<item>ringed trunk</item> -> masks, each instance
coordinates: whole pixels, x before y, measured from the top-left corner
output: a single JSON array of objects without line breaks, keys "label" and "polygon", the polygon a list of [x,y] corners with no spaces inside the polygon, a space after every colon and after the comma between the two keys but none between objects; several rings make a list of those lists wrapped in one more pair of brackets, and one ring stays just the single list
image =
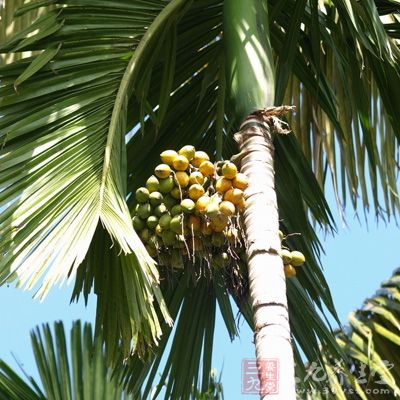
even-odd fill
[{"label": "ringed trunk", "polygon": [[[244,121],[235,137],[239,144],[242,169],[249,179],[249,187],[245,190],[246,208],[244,216],[247,239],[246,251],[248,260],[250,292],[252,302],[255,330],[254,334],[260,386],[260,399],[289,400],[296,400],[293,352],[292,348],[286,294],[286,284],[282,260],[278,253],[280,249],[278,209],[274,183],[274,148],[272,140],[272,129],[276,121],[273,110],[271,118],[262,113],[253,113],[274,105],[275,81],[272,52],[269,37],[267,0],[224,0],[224,36],[227,97],[237,122]],[[270,365],[276,367],[277,377],[276,386],[271,386],[266,368]]]},{"label": "ringed trunk", "polygon": [[[243,122],[240,132],[236,136],[242,156],[241,165],[241,171],[248,176],[250,186],[245,190],[246,208],[244,214],[244,219],[247,242],[246,251],[248,263],[250,294],[252,303],[254,326],[254,339],[256,350],[257,364],[260,382],[260,399],[289,400],[296,398],[294,372],[294,363],[286,294],[286,281],[283,268],[283,263],[279,253],[281,245],[279,235],[279,220],[277,202],[274,181],[274,148],[272,140],[271,125],[255,116],[251,116]],[[272,379],[268,374],[271,367],[278,374]]]}]

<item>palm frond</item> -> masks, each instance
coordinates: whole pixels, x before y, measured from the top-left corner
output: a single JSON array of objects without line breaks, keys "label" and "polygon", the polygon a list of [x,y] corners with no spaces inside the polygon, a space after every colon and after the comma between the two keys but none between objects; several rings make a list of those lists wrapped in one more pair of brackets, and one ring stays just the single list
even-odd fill
[{"label": "palm frond", "polygon": [[[13,37],[18,32],[31,25],[39,16],[44,14],[45,9],[41,8],[34,9],[17,19],[14,18],[14,12],[24,4],[25,0],[2,0],[0,3],[0,44],[4,43]],[[20,53],[16,53],[0,54],[0,66],[6,64],[13,62],[22,57],[28,57],[32,55],[32,50]]]},{"label": "palm frond", "polygon": [[[341,399],[343,395],[347,399],[370,399],[395,398],[400,395],[399,381],[400,377],[399,339],[400,323],[400,272],[398,268],[391,278],[384,282],[374,296],[367,298],[364,302],[363,307],[352,312],[349,317],[349,327],[336,333],[336,340],[348,358],[348,364],[344,363],[328,352],[325,352],[324,361],[330,372],[325,382],[326,388],[332,389],[332,399]],[[320,394],[316,399],[325,398]]]},{"label": "palm frond", "polygon": [[[41,382],[40,386],[32,377],[27,382],[2,361],[0,365],[0,396],[4,393],[4,399],[11,400],[18,400],[73,399],[77,400],[94,399],[133,399],[133,397],[125,392],[119,382],[118,376],[114,375],[112,370],[108,367],[101,340],[94,337],[90,324],[82,325],[80,321],[75,321],[70,332],[70,337],[68,341],[62,322],[56,322],[52,330],[47,323],[35,329],[31,335],[33,350]],[[38,388],[43,387],[43,392]]]},{"label": "palm frond", "polygon": [[[272,40],[278,59],[278,80],[276,101],[296,105],[298,112],[288,119],[322,187],[328,181],[333,183],[339,207],[344,210],[348,198],[355,211],[360,202],[367,211],[371,208],[377,215],[385,219],[398,214],[399,208],[397,181],[398,167],[399,114],[394,106],[399,93],[394,89],[400,82],[398,37],[400,9],[393,3],[367,1],[361,3],[340,1],[322,4],[315,1],[301,3],[288,1],[284,3],[273,2],[271,21]],[[378,196],[378,188],[384,194]]]},{"label": "palm frond", "polygon": [[7,364],[4,361],[0,360],[0,400],[17,400],[21,399],[32,400],[44,400],[46,399],[35,380],[31,377],[29,377],[27,382],[22,378]]},{"label": "palm frond", "polygon": [[[0,203],[3,210],[0,220],[1,249],[2,255],[0,277],[3,282],[13,276],[18,276],[20,285],[33,288],[45,273],[45,277],[37,295],[44,296],[52,285],[74,275],[78,267],[85,258],[97,227],[101,224],[108,232],[118,252],[128,253],[123,266],[116,267],[125,270],[130,328],[124,326],[118,335],[131,344],[131,339],[148,344],[156,342],[161,334],[152,303],[154,298],[163,311],[163,318],[169,318],[157,287],[158,271],[133,229],[125,200],[126,188],[125,140],[128,99],[134,83],[146,69],[146,61],[154,57],[155,48],[174,19],[178,19],[185,1],[175,0],[164,8],[165,2],[140,2],[128,5],[125,1],[106,4],[102,2],[68,1],[31,2],[18,11],[19,15],[41,6],[53,6],[45,14],[2,46],[2,52],[43,51],[35,58],[27,58],[4,67],[0,73],[1,114],[0,133],[3,147],[0,153],[2,168]],[[136,304],[131,296],[134,291],[141,301]],[[143,334],[141,339],[136,337],[138,332]],[[82,28],[86,34],[80,36]]]},{"label": "palm frond", "polygon": [[[41,328],[37,327],[31,334],[32,344],[40,379],[40,383],[30,376],[22,377],[3,361],[0,359],[0,400],[40,400],[63,399],[86,400],[94,399],[117,400],[124,400],[137,399],[138,397],[128,393],[123,389],[120,375],[110,368],[101,339],[95,336],[89,323],[83,324],[79,321],[74,321],[68,339],[62,322],[55,322],[52,329],[48,324],[44,324]],[[201,391],[198,387],[193,387],[191,398],[195,400],[212,399],[221,400],[223,395],[222,385],[220,381],[221,377],[217,377],[213,369],[208,379],[209,384],[206,391]]]}]

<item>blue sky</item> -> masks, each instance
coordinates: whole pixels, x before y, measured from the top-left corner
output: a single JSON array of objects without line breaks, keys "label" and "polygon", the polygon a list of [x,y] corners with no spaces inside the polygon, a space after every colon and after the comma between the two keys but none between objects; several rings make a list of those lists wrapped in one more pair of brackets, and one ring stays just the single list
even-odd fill
[{"label": "blue sky", "polygon": [[[352,219],[348,211],[347,220],[348,228],[341,226],[336,212],[335,217],[338,224],[338,232],[335,237],[321,235],[326,254],[322,259],[325,273],[330,286],[340,319],[345,323],[348,313],[355,308],[361,306],[365,297],[374,293],[382,280],[386,279],[399,264],[397,249],[399,232],[394,222],[387,224],[381,222],[377,224],[373,214],[368,216],[368,231],[365,224],[360,225],[357,219]],[[12,353],[23,366],[26,372],[37,377],[33,356],[30,345],[29,331],[37,325],[62,319],[68,329],[75,318],[93,322],[95,309],[94,297],[86,309],[82,303],[69,305],[69,299],[72,288],[65,285],[62,289],[53,289],[43,303],[31,299],[32,293],[5,286],[0,288],[0,302],[2,309],[0,316],[0,358],[16,366]],[[259,396],[241,395],[241,359],[253,357],[252,334],[244,323],[241,327],[241,336],[231,344],[222,322],[219,317],[215,341],[215,349],[213,366],[220,372],[222,369],[222,378],[225,390],[225,398],[230,400],[241,399],[255,399]],[[328,198],[334,212],[337,208],[333,202],[333,195]]]}]

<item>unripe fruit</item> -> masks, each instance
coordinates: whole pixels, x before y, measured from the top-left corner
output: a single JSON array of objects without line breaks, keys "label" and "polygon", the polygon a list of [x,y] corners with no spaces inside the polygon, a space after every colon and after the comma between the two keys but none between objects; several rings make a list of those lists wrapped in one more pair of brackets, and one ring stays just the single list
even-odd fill
[{"label": "unripe fruit", "polygon": [[215,170],[214,164],[209,161],[204,161],[200,164],[199,169],[199,171],[205,176],[210,176],[214,174]]},{"label": "unripe fruit", "polygon": [[133,226],[134,228],[137,232],[140,231],[145,228],[146,225],[144,220],[142,220],[139,216],[135,215],[132,219]]},{"label": "unripe fruit", "polygon": [[159,186],[159,181],[156,176],[153,175],[149,177],[146,182],[146,187],[149,191],[150,193],[158,190]]},{"label": "unripe fruit", "polygon": [[286,264],[288,265],[284,265],[284,273],[286,278],[291,278],[295,276],[296,276],[296,269],[290,264]]},{"label": "unripe fruit", "polygon": [[180,149],[178,153],[179,153],[179,155],[186,157],[186,159],[190,161],[191,160],[194,158],[195,154],[195,150],[194,146],[190,145],[186,145]]},{"label": "unripe fruit", "polygon": [[161,179],[164,179],[168,177],[172,171],[171,170],[170,166],[166,164],[159,164],[155,169],[154,171],[156,176]]},{"label": "unripe fruit", "polygon": [[237,172],[237,168],[235,164],[231,162],[226,162],[222,167],[222,172],[223,176],[229,179],[231,179],[235,178],[236,175],[238,171]]},{"label": "unripe fruit", "polygon": [[144,204],[140,204],[137,209],[137,214],[140,218],[144,220],[148,218],[151,214],[151,211],[152,209],[149,203],[142,203]]},{"label": "unripe fruit", "polygon": [[136,200],[140,203],[144,203],[148,201],[149,197],[149,193],[150,194],[148,189],[144,187],[141,187],[136,190],[135,195]]},{"label": "unripe fruit", "polygon": [[192,172],[189,177],[189,181],[190,185],[197,184],[198,184],[202,185],[204,182],[204,177],[202,173],[198,171],[194,171],[196,172]]},{"label": "unripe fruit", "polygon": [[224,198],[224,200],[229,201],[235,205],[240,203],[243,198],[243,191],[239,189],[235,188],[231,189],[230,189],[225,193]]},{"label": "unripe fruit", "polygon": [[205,192],[204,188],[199,184],[194,184],[189,187],[188,192],[190,198],[195,201],[201,197]]},{"label": "unripe fruit", "polygon": [[161,153],[160,156],[162,162],[171,166],[172,166],[173,162],[173,161],[178,155],[178,153],[176,151],[172,150],[166,150]]},{"label": "unripe fruit", "polygon": [[292,251],[291,254],[292,259],[291,264],[296,267],[303,265],[305,261],[305,257],[302,252],[296,251]]},{"label": "unripe fruit", "polygon": [[223,193],[224,193],[232,188],[232,181],[224,177],[221,177],[217,179],[215,186],[215,188],[218,192]]},{"label": "unripe fruit", "polygon": [[242,173],[237,173],[237,174],[233,179],[232,181],[233,187],[243,190],[244,190],[247,188],[248,184],[248,179],[246,175]]},{"label": "unripe fruit", "polygon": [[284,235],[282,231],[280,229],[278,233],[279,233],[280,242],[281,241],[284,239]]},{"label": "unripe fruit", "polygon": [[173,216],[181,214],[183,211],[181,205],[177,204],[178,205],[174,205],[171,210],[171,215]]},{"label": "unripe fruit", "polygon": [[172,197],[171,195],[167,194],[166,196],[165,194],[163,201],[167,208],[170,209],[175,205],[177,204],[177,200]]},{"label": "unripe fruit", "polygon": [[286,249],[282,249],[281,252],[281,257],[284,265],[289,264],[290,264],[292,260],[292,256],[290,251]]},{"label": "unripe fruit", "polygon": [[170,193],[173,198],[179,200],[186,194],[186,192],[185,190],[177,186],[173,188]]},{"label": "unripe fruit", "polygon": [[176,184],[180,186],[180,187],[184,187],[188,186],[189,182],[189,176],[186,172],[182,171],[177,171],[175,174],[175,180]]},{"label": "unripe fruit", "polygon": [[181,235],[183,231],[183,219],[182,215],[177,215],[172,218],[170,222],[170,230],[177,234],[179,234]]},{"label": "unripe fruit", "polygon": [[164,245],[169,246],[171,246],[175,244],[176,240],[176,235],[174,232],[170,231],[166,231],[162,233],[161,237],[164,244]]},{"label": "unripe fruit", "polygon": [[208,154],[203,151],[196,151],[194,157],[192,161],[191,160],[192,165],[198,168],[200,166],[203,161],[208,161],[209,159],[209,158]]},{"label": "unripe fruit", "polygon": [[227,216],[231,216],[235,214],[236,211],[235,206],[234,204],[229,201],[222,201],[219,206],[219,209],[223,214]]},{"label": "unripe fruit", "polygon": [[158,223],[158,218],[156,216],[152,215],[150,215],[147,219],[147,221],[146,222],[149,229],[155,229]]},{"label": "unripe fruit", "polygon": [[149,197],[149,201],[152,206],[156,206],[160,205],[163,201],[163,195],[159,192],[155,191],[155,192],[150,193]]},{"label": "unripe fruit", "polygon": [[149,241],[151,234],[150,236],[150,231],[146,228],[144,228],[139,234],[140,239],[145,243]]},{"label": "unripe fruit", "polygon": [[174,187],[174,181],[172,177],[169,177],[165,179],[161,179],[159,185],[159,191],[162,193],[166,193],[171,192],[171,191]]},{"label": "unripe fruit", "polygon": [[206,195],[202,195],[196,202],[196,210],[202,214],[205,213],[210,202],[210,197]]},{"label": "unripe fruit", "polygon": [[173,167],[178,171],[184,171],[188,168],[189,164],[189,160],[184,156],[183,155],[179,155],[174,159],[173,163]]},{"label": "unripe fruit", "polygon": [[173,218],[170,215],[166,214],[165,214],[161,216],[158,222],[162,229],[165,230],[169,229],[171,220]]},{"label": "unripe fruit", "polygon": [[195,208],[195,204],[193,200],[189,199],[183,199],[180,204],[184,213],[191,213],[194,209]]}]

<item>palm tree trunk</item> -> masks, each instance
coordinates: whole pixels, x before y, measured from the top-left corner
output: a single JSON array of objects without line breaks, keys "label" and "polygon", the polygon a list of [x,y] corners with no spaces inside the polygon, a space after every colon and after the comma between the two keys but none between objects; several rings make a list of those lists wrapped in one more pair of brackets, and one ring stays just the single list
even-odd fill
[{"label": "palm tree trunk", "polygon": [[[286,293],[286,282],[284,274],[282,260],[278,253],[280,248],[278,209],[274,183],[274,148],[272,140],[272,127],[266,122],[256,116],[251,116],[243,122],[240,132],[236,136],[241,152],[241,171],[249,177],[249,185],[245,192],[246,204],[244,219],[247,242],[246,250],[248,262],[250,293],[252,301],[253,315],[255,330],[254,334],[257,362],[260,381],[260,395],[262,399],[288,400],[295,399],[294,361],[291,340]],[[273,376],[268,375],[272,367]]]},{"label": "palm tree trunk", "polygon": [[[235,117],[241,120],[248,115],[235,137],[239,144],[242,170],[248,177],[249,185],[245,192],[247,206],[244,215],[247,240],[246,250],[248,261],[250,292],[252,303],[255,330],[254,334],[258,371],[260,382],[260,395],[261,399],[292,400],[296,398],[295,388],[293,352],[292,348],[286,294],[286,284],[282,261],[278,253],[280,248],[278,211],[274,180],[274,148],[272,140],[272,133],[275,117],[264,117],[262,113],[252,112],[274,105],[275,82],[272,53],[269,38],[267,1],[249,0],[244,1],[224,0],[224,41],[226,52],[227,92]],[[275,376],[268,375],[270,366],[274,370]]]}]

